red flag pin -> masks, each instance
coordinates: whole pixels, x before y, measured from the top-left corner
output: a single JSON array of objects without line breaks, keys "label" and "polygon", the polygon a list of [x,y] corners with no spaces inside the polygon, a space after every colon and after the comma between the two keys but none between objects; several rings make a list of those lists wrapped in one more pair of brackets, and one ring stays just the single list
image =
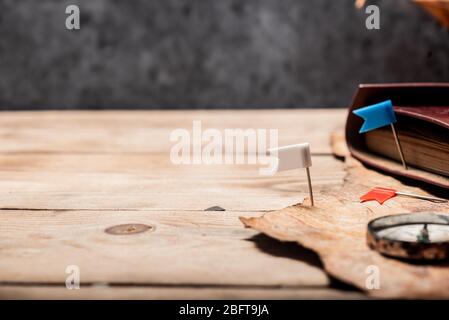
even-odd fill
[{"label": "red flag pin", "polygon": [[419,195],[408,193],[403,192],[399,192],[393,189],[389,188],[375,187],[365,194],[360,197],[360,201],[363,202],[375,200],[382,204],[386,201],[398,195],[411,197],[430,201],[439,202],[447,202],[448,200],[443,199],[434,197]]}]

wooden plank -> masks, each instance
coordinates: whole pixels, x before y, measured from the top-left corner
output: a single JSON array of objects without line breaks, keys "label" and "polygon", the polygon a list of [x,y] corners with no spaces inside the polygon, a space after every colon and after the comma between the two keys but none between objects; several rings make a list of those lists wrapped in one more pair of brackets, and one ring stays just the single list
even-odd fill
[{"label": "wooden plank", "polygon": [[0,299],[92,299],[130,299],[135,300],[160,299],[164,300],[181,299],[193,300],[200,299],[224,299],[228,300],[243,299],[337,299],[367,299],[364,295],[355,291],[347,291],[325,288],[247,288],[223,287],[219,288],[201,287],[181,287],[139,286],[135,287],[125,286],[113,287],[105,285],[99,285],[91,287],[82,287],[78,290],[68,290],[64,287],[44,286],[0,286]]},{"label": "wooden plank", "polygon": [[279,140],[281,145],[307,141],[311,143],[312,153],[330,153],[328,138],[329,132],[341,129],[347,112],[341,109],[327,110],[295,110],[245,110],[241,111],[229,110],[205,111],[80,111],[5,112],[0,115],[0,152],[53,152],[86,153],[165,152],[174,144],[168,140],[170,133],[177,128],[192,130],[192,121],[197,120],[201,121],[203,129],[214,128],[221,130],[228,128],[242,128],[279,129]]},{"label": "wooden plank", "polygon": [[[97,210],[112,209],[167,210],[200,210],[217,205],[230,210],[264,211],[278,209],[301,201],[308,191],[306,177],[302,169],[271,176],[259,176],[258,165],[173,165],[166,154],[91,155],[55,154],[0,154],[0,208],[49,209],[88,209]],[[329,156],[314,156],[312,171],[314,186],[316,193],[334,186],[342,185],[345,174],[340,162]]]},{"label": "wooden plank", "polygon": [[[82,283],[150,284],[195,285],[235,285],[323,287],[330,283],[323,271],[315,255],[296,246],[279,246],[278,242],[266,237],[260,237],[256,231],[244,228],[238,219],[242,212],[193,212],[189,211],[157,212],[133,211],[124,212],[56,211],[0,211],[1,222],[0,227],[0,283],[55,283],[64,284],[67,276],[65,270],[68,265],[79,265]],[[104,232],[108,228],[123,224],[143,224],[153,227],[150,231],[133,234],[112,234]]]},{"label": "wooden plank", "polygon": [[[205,165],[175,166],[169,160],[169,151],[172,145],[168,138],[171,131],[177,128],[191,129],[193,120],[201,120],[204,128],[279,128],[280,145],[309,140],[312,144],[313,160],[312,174],[317,200],[321,197],[320,193],[342,185],[345,175],[340,163],[331,156],[328,142],[329,132],[341,128],[346,112],[342,110],[313,111],[309,110],[230,111],[126,111],[8,112],[0,114],[0,210],[0,298],[70,297],[75,292],[75,298],[186,298],[256,298],[284,298],[343,297],[348,295],[327,288],[329,281],[315,255],[307,250],[290,245],[281,245],[249,229],[244,229],[237,216],[260,216],[263,211],[276,210],[300,201],[308,193],[304,173],[299,170],[268,177],[259,176],[257,165]],[[140,223],[153,226],[152,231],[131,235],[112,235],[104,232],[108,227],[130,223]],[[82,290],[71,291],[58,287],[66,281],[65,267],[76,263],[81,269]],[[218,205],[228,210],[223,212],[203,212],[205,208]],[[102,287],[97,284],[107,284],[113,287]]]}]

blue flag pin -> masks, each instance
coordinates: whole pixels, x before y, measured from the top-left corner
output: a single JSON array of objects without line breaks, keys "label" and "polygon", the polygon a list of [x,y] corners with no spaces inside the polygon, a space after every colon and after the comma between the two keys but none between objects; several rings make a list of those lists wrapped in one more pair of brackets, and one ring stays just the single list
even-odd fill
[{"label": "blue flag pin", "polygon": [[359,132],[359,133],[363,133],[385,126],[390,125],[392,130],[393,134],[400,156],[404,169],[408,169],[404,157],[402,149],[394,124],[397,121],[396,118],[391,99],[383,102],[376,104],[364,107],[358,109],[353,111],[354,114],[360,117],[365,120]]}]

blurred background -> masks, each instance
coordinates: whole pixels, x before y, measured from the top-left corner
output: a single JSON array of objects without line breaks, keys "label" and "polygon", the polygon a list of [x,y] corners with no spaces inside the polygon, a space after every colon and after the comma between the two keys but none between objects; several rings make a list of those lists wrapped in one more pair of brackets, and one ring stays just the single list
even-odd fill
[{"label": "blurred background", "polygon": [[[71,0],[0,0],[0,109],[119,109],[212,108],[270,108],[347,107],[358,83],[428,81],[449,82],[449,32],[426,12],[409,0],[383,0],[366,2],[378,5],[381,11],[381,30],[369,30],[365,28],[366,11],[356,9],[352,0]],[[65,7],[70,4],[79,5],[81,12],[81,30],[68,31],[65,27]]]}]

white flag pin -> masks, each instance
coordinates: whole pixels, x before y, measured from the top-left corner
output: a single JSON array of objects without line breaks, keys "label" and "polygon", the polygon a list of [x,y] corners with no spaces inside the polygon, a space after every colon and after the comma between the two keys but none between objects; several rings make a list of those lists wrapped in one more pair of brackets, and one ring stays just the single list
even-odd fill
[{"label": "white flag pin", "polygon": [[278,158],[277,167],[276,172],[281,171],[291,170],[301,168],[305,168],[307,173],[308,182],[311,204],[313,207],[314,203],[309,167],[312,165],[310,147],[309,143],[300,143],[302,144],[291,145],[277,148],[269,149],[268,152],[269,154]]}]

